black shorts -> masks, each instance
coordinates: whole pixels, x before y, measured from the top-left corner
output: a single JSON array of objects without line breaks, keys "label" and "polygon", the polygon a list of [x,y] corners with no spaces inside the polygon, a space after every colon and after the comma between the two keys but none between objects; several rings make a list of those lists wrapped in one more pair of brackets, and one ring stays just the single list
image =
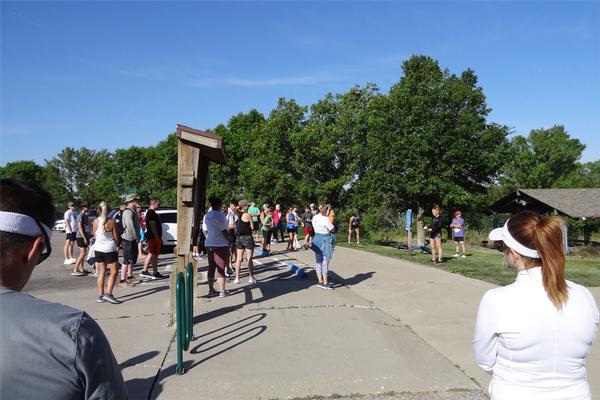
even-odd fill
[{"label": "black shorts", "polygon": [[66,240],[71,241],[75,241],[76,239],[76,233],[72,232],[70,233],[66,233]]},{"label": "black shorts", "polygon": [[94,252],[95,262],[100,263],[104,263],[109,264],[116,263],[118,260],[118,254],[116,251],[112,252],[105,253],[103,252],[96,251]]},{"label": "black shorts", "polygon": [[454,241],[458,243],[463,242],[464,242],[464,237],[454,237]]},{"label": "black shorts", "polygon": [[236,238],[236,248],[239,249],[254,249],[255,245],[254,239],[252,235],[238,235]]},{"label": "black shorts", "polygon": [[138,254],[138,247],[136,241],[129,241],[122,238],[121,245],[123,252],[123,264],[127,265],[130,264],[134,264],[137,262]]},{"label": "black shorts", "polygon": [[260,226],[259,227],[260,223],[259,221],[252,221],[253,223],[253,232],[257,232],[259,230]]},{"label": "black shorts", "polygon": [[85,248],[89,246],[89,241],[88,239],[88,243],[85,242],[83,237],[78,237],[76,238],[77,246],[81,248]]}]

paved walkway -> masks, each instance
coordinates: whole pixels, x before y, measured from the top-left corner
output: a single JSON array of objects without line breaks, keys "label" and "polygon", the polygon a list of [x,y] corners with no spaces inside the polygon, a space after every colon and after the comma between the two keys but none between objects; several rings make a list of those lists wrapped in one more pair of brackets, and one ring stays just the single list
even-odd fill
[{"label": "paved walkway", "polygon": [[[478,303],[483,293],[493,285],[429,267],[351,249],[337,248],[332,265],[335,290],[328,291],[316,288],[314,271],[303,279],[291,274],[285,266],[288,261],[308,270],[314,259],[310,251],[277,254],[257,260],[259,285],[228,284],[233,294],[226,299],[198,297],[195,304],[195,340],[184,355],[186,375],[175,375],[176,359],[173,328],[168,327],[169,290],[167,281],[157,281],[119,290],[116,295],[125,302],[118,306],[95,303],[94,289],[47,294],[43,297],[85,309],[102,325],[121,365],[133,399],[276,399],[339,395],[356,399],[358,393],[368,399],[483,399],[489,379],[473,362],[470,345]],[[600,369],[599,346],[597,342],[588,363],[588,369],[593,393],[600,397]],[[199,285],[199,296],[206,294],[206,285]],[[596,299],[600,300],[600,290],[593,289]],[[276,246],[275,253],[282,250],[282,246]]]}]

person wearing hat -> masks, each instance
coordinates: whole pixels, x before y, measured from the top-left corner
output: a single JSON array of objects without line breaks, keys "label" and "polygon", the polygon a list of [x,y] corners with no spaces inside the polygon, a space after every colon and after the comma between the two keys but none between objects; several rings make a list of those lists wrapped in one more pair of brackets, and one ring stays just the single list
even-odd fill
[{"label": "person wearing hat", "polygon": [[140,240],[140,222],[137,214],[136,209],[139,204],[139,197],[135,194],[130,194],[126,196],[125,201],[126,207],[121,217],[122,225],[124,230],[121,234],[121,246],[123,254],[123,264],[121,268],[121,280],[126,281],[132,279],[133,273],[133,265],[137,262],[138,254],[138,243]]},{"label": "person wearing hat", "polygon": [[591,399],[585,364],[585,359],[595,338],[600,317],[595,301],[587,288],[564,279],[565,260],[562,244],[562,220],[554,216],[543,217],[532,211],[525,211],[512,216],[502,227],[491,230],[489,237],[504,255],[505,262],[517,271],[516,281],[510,285],[489,290],[484,294],[479,307],[473,340],[473,349],[476,363],[486,372],[492,375],[489,391],[492,399],[497,400],[531,399],[542,400]]},{"label": "person wearing hat", "polygon": [[77,224],[76,220],[77,214],[73,201],[69,201],[67,205],[68,209],[64,214],[64,222],[66,235],[66,239],[64,247],[64,256],[65,258],[64,265],[76,264],[76,260],[73,256],[73,250],[74,244],[76,240]]},{"label": "person wearing hat", "polygon": [[0,399],[128,399],[129,395],[119,367],[106,337],[96,322],[85,312],[57,303],[42,300],[22,292],[36,266],[51,255],[51,231],[49,227],[54,221],[54,208],[51,196],[47,191],[34,184],[11,179],[0,179],[0,277],[0,354]]},{"label": "person wearing hat", "polygon": [[465,222],[461,215],[461,210],[454,211],[454,217],[450,226],[452,228],[453,236],[456,246],[456,251],[454,257],[459,257],[459,246],[463,247],[462,248],[462,256],[460,257],[466,258],[466,253],[464,237],[464,232]]},{"label": "person wearing hat", "polygon": [[84,263],[85,259],[92,235],[89,220],[87,213],[89,207],[87,202],[83,201],[80,205],[80,211],[76,219],[77,223],[76,242],[79,249],[79,254],[75,264],[75,267],[71,274],[74,276],[84,276],[90,273],[84,267]]}]

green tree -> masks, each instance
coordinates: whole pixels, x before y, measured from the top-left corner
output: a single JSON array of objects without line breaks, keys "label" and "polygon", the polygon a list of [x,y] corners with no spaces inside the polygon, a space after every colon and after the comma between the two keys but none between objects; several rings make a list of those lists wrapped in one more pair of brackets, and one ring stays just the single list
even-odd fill
[{"label": "green tree", "polygon": [[37,164],[33,161],[17,161],[7,163],[4,167],[0,167],[0,177],[7,177],[19,179],[21,180],[35,183],[41,186],[45,186],[45,169]]},{"label": "green tree", "polygon": [[531,131],[528,137],[516,136],[511,140],[511,157],[502,180],[503,185],[510,189],[523,188],[550,188],[565,182],[563,178],[577,170],[579,160],[585,147],[578,139],[570,138],[564,126],[556,125],[548,129],[535,129]]}]

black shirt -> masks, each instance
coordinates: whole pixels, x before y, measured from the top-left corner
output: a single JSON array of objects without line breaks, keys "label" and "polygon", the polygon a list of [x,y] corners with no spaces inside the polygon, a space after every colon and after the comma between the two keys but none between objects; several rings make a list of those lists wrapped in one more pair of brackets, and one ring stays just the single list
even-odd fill
[{"label": "black shirt", "polygon": [[[158,214],[152,209],[148,209],[145,216],[146,222],[146,239],[158,239],[162,238],[162,227],[160,218]],[[150,227],[150,222],[155,220],[156,225],[156,229],[158,234],[158,238],[154,237],[152,230]]]},{"label": "black shirt", "polygon": [[441,234],[442,226],[442,220],[441,216],[438,217],[433,219],[432,223],[431,228],[430,238],[433,239],[437,236]]}]

